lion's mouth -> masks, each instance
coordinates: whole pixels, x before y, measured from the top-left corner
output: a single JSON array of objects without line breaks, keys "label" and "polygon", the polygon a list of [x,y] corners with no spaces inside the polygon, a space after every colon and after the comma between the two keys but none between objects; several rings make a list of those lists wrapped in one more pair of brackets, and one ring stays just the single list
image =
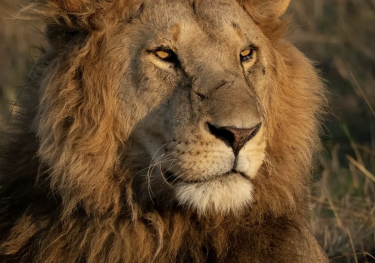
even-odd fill
[{"label": "lion's mouth", "polygon": [[164,173],[166,181],[172,185],[173,185],[177,183],[192,184],[202,184],[224,179],[227,178],[235,176],[240,176],[246,179],[250,179],[244,174],[233,170],[232,171],[217,175],[211,176],[210,178],[199,180],[185,180],[177,176],[170,172],[169,171]]}]

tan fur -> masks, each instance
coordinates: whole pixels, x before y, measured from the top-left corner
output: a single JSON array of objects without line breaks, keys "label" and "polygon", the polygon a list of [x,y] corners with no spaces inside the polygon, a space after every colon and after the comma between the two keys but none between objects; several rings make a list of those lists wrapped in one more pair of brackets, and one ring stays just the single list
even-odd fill
[{"label": "tan fur", "polygon": [[[42,19],[47,24],[46,34],[52,46],[41,58],[30,75],[19,113],[1,138],[0,171],[0,262],[70,262],[74,263],[127,262],[281,262],[323,263],[329,261],[310,231],[308,222],[309,186],[314,156],[320,148],[319,123],[325,102],[322,84],[310,61],[283,38],[287,25],[287,19],[280,19],[290,1],[284,0],[144,0],[95,1],[87,0],[35,0],[23,13]],[[225,127],[248,129],[261,122],[260,130],[237,154],[220,139],[214,136],[207,123]],[[170,47],[178,56],[179,62],[176,66],[159,59],[152,52],[161,46]],[[257,47],[255,61],[240,64],[239,53],[250,45]]]}]

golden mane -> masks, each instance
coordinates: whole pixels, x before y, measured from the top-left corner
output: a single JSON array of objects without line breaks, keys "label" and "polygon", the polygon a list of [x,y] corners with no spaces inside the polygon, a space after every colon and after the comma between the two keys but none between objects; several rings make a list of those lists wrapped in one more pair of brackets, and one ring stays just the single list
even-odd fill
[{"label": "golden mane", "polygon": [[[294,46],[282,39],[287,28],[288,20],[262,15],[257,8],[257,1],[239,1],[267,36],[275,49],[272,75],[279,86],[271,87],[272,96],[265,106],[267,119],[267,159],[259,174],[253,181],[255,204],[242,217],[222,216],[203,218],[191,211],[177,209],[158,212],[141,207],[133,196],[132,183],[133,167],[131,162],[120,160],[132,127],[124,128],[119,119],[120,107],[116,100],[123,70],[119,61],[103,53],[102,47],[109,45],[108,32],[116,30],[118,24],[136,17],[144,9],[141,1],[36,0],[23,11],[43,20],[47,26],[47,34],[54,49],[45,53],[33,70],[28,83],[28,97],[24,100],[20,114],[1,139],[0,172],[0,262],[142,262],[175,262],[200,262],[213,260],[217,262],[250,262],[257,255],[259,262],[271,261],[275,254],[286,262],[295,262],[295,255],[286,249],[278,248],[280,244],[294,246],[284,240],[295,239],[307,230],[309,188],[313,155],[320,149],[319,130],[325,103],[323,86],[313,66]],[[300,247],[308,249],[315,241],[307,240],[309,244],[301,242]],[[207,254],[207,243],[214,248],[215,256]],[[241,249],[239,242],[250,242],[247,250]],[[282,237],[275,229],[284,229],[286,234]],[[268,227],[257,228],[262,223]],[[270,253],[261,255],[263,250]]]}]

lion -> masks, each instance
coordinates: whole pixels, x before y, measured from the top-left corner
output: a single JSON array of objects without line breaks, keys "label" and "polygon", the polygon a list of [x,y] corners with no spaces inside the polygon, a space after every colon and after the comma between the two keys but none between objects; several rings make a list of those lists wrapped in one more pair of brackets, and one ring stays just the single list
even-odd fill
[{"label": "lion", "polygon": [[28,76],[27,87],[20,100],[20,109],[2,135],[0,173],[0,262],[111,263],[134,262],[236,262],[321,263],[329,261],[309,228],[309,191],[315,156],[320,150],[319,132],[325,105],[324,87],[311,62],[284,37],[290,20],[285,14],[290,0],[35,0],[22,11],[26,16],[41,19],[46,25],[45,33],[50,45],[44,52]]}]

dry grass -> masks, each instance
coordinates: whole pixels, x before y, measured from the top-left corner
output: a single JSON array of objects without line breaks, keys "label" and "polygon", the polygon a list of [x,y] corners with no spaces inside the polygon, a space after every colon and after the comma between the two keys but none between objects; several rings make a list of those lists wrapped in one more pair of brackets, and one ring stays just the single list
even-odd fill
[{"label": "dry grass", "polygon": [[[326,135],[322,138],[326,145],[326,153],[320,160],[322,170],[313,187],[312,210],[312,227],[319,241],[331,257],[331,262],[375,262],[375,258],[371,254],[375,254],[375,116],[374,113],[375,100],[375,0],[293,0],[290,12],[294,14],[295,22],[291,29],[290,39],[311,58],[317,62],[317,66],[322,69],[322,77],[327,80],[331,103],[332,111],[335,116],[327,124]],[[27,0],[0,0],[0,119],[6,120],[12,107],[8,102],[16,100],[19,89],[14,88],[22,85],[25,66],[38,53],[34,46],[40,46],[43,41],[42,37],[31,24],[10,19],[9,12],[14,12],[20,3],[26,4]]]},{"label": "dry grass", "polygon": [[12,104],[16,99],[18,93],[22,90],[23,80],[25,74],[25,70],[27,66],[32,60],[37,58],[39,52],[37,49],[43,42],[43,37],[38,31],[36,23],[25,22],[13,19],[11,14],[15,14],[20,9],[20,5],[29,2],[26,0],[0,0],[0,122],[2,120],[6,121],[12,108]]},{"label": "dry grass", "polygon": [[375,26],[375,0],[370,0],[301,0],[292,2],[291,11],[294,15],[295,21],[290,38],[313,60],[317,61],[318,67],[322,69],[322,77],[327,80],[327,84],[330,94],[332,112],[335,116],[328,124],[327,135],[322,138],[326,145],[326,155],[321,160],[322,169],[321,178],[313,187],[312,224],[313,229],[318,239],[331,257],[331,262],[375,262],[375,258],[371,254],[375,254],[375,115],[373,110],[375,103]]}]

